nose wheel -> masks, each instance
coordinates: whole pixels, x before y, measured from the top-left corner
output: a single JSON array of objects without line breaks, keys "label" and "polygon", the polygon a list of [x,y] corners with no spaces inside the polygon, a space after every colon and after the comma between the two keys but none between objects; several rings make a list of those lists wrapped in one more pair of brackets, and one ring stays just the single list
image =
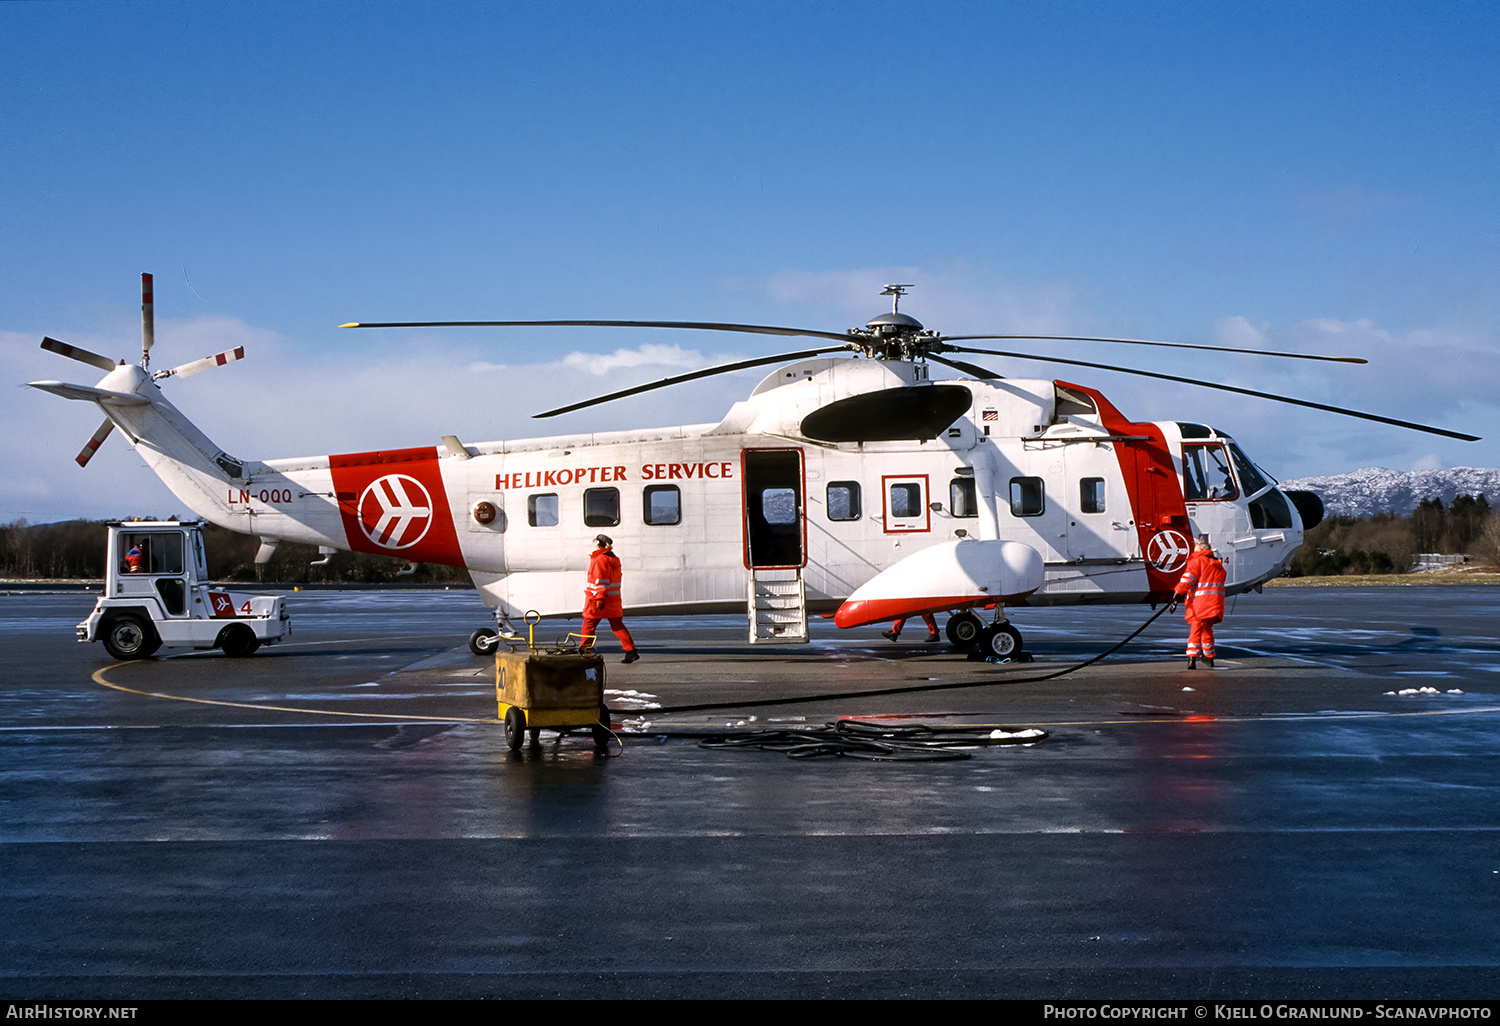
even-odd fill
[{"label": "nose wheel", "polygon": [[492,628],[481,628],[474,631],[469,638],[469,646],[473,654],[477,656],[488,656],[494,653],[498,640],[498,632]]}]

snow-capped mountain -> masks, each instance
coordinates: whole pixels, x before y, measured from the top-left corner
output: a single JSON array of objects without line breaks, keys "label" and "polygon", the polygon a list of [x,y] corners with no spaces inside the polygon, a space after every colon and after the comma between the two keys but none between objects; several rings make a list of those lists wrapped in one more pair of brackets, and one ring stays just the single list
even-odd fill
[{"label": "snow-capped mountain", "polygon": [[1500,503],[1500,469],[1461,467],[1444,470],[1399,472],[1377,467],[1361,469],[1340,475],[1313,477],[1281,482],[1283,488],[1312,491],[1321,497],[1328,515],[1363,517],[1386,512],[1409,516],[1422,499],[1436,496],[1448,506],[1457,494],[1485,495],[1493,507]]}]

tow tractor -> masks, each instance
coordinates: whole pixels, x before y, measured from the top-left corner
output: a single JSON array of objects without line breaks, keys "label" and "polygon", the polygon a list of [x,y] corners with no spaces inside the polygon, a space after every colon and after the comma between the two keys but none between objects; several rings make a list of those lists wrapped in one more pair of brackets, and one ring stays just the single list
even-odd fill
[{"label": "tow tractor", "polygon": [[105,588],[90,616],[76,627],[79,642],[102,641],[109,654],[118,659],[146,659],[162,646],[204,649],[218,648],[231,657],[250,656],[263,644],[273,644],[291,635],[291,624],[283,596],[236,593],[216,589],[209,579],[200,522],[128,521],[109,525]]}]

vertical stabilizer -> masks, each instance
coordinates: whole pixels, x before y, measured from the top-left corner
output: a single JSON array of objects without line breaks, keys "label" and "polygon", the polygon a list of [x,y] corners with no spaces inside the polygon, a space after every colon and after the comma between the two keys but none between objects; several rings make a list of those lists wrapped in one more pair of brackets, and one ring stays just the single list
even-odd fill
[{"label": "vertical stabilizer", "polygon": [[[197,515],[232,530],[249,531],[248,517],[243,509],[232,509],[227,501],[230,485],[237,485],[245,475],[245,465],[219,448],[165,397],[143,367],[121,363],[93,387],[50,381],[30,382],[31,386],[69,398],[95,402],[113,426],[121,432],[175,495]],[[109,433],[102,429],[95,437]]]}]

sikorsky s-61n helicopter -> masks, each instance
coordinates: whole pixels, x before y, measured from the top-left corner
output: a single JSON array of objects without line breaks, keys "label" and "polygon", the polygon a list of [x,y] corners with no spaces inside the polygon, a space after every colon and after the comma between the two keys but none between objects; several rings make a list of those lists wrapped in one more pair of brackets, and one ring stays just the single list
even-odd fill
[{"label": "sikorsky s-61n helicopter", "polygon": [[[726,331],[812,338],[814,348],[694,371],[538,414],[542,418],[718,373],[782,363],[717,423],[467,444],[450,434],[438,446],[265,460],[235,459],[214,444],[164,397],[157,383],[241,358],[239,349],[163,371],[149,371],[154,319],[150,275],[143,275],[143,352],[139,365],[115,361],[47,338],[42,347],[107,371],[94,387],[41,380],[32,387],[99,405],[107,419],[76,459],[82,465],[117,427],[176,495],[203,519],[260,538],[258,561],[266,562],[282,539],[317,544],[324,555],[345,549],[466,568],[502,632],[523,613],[577,615],[593,536],[607,531],[627,564],[622,600],[629,614],[748,612],[751,642],[806,641],[808,613],[829,614],[844,628],[945,611],[949,641],[1002,656],[1017,654],[1023,639],[1005,613],[1016,606],[1160,602],[1174,589],[1196,534],[1208,534],[1225,563],[1230,595],[1252,590],[1280,574],[1323,507],[1315,494],[1283,491],[1224,432],[1196,423],[1131,421],[1094,388],[1066,381],[1008,378],[948,353],[1046,361],[1184,382],[1466,440],[1476,436],[1242,388],[1097,363],[967,347],[962,342],[1008,339],[1091,341],[1358,363],[1364,360],[1127,339],[1005,335],[941,336],[898,309],[909,285],[886,285],[892,310],[846,332],[709,322],[582,320],[347,324],[351,328],[598,326]],[[492,648],[497,630],[483,627],[470,641],[477,654]],[[961,380],[930,380],[934,362],[968,375]]]}]

